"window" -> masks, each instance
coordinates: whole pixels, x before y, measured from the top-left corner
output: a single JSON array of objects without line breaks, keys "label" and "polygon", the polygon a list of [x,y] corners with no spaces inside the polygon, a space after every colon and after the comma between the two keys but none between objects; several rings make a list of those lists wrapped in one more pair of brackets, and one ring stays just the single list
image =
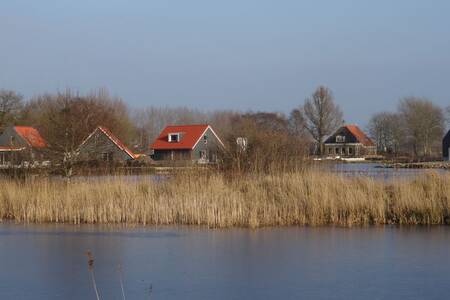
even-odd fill
[{"label": "window", "polygon": [[339,143],[345,143],[345,136],[339,135],[337,135],[336,138],[336,142]]},{"label": "window", "polygon": [[178,133],[170,133],[168,136],[168,141],[171,142],[179,142],[180,138],[180,134]]},{"label": "window", "polygon": [[207,158],[207,154],[206,150],[201,150],[200,149],[199,154],[200,159],[205,159]]},{"label": "window", "polygon": [[353,149],[352,148],[348,148],[348,155],[352,155],[353,153]]},{"label": "window", "polygon": [[332,154],[332,150],[334,150],[332,148],[328,148],[328,154]]},{"label": "window", "polygon": [[335,150],[335,154],[340,154],[340,148],[336,148]]},{"label": "window", "polygon": [[112,161],[112,153],[105,152],[101,154],[103,162],[104,161]]},{"label": "window", "polygon": [[15,144],[16,140],[14,136],[11,136],[10,139],[10,144],[13,145]]},{"label": "window", "polygon": [[208,137],[209,136],[205,135],[203,137],[204,144],[207,144],[208,142]]}]

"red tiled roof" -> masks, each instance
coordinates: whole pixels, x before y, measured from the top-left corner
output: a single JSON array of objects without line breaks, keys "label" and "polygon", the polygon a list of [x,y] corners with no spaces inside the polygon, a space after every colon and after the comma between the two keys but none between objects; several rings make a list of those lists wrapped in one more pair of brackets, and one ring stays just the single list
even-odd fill
[{"label": "red tiled roof", "polygon": [[[168,126],[166,127],[155,141],[150,147],[150,149],[159,150],[184,149],[187,150],[193,149],[194,147],[205,132],[210,126],[206,124],[202,124],[200,125],[190,125]],[[181,133],[181,140],[178,142],[168,142],[168,135],[171,133]]]},{"label": "red tiled roof", "polygon": [[47,147],[47,143],[42,137],[39,132],[35,128],[27,126],[15,126],[14,129],[17,133],[19,135],[32,147],[37,148],[45,148]]},{"label": "red tiled roof", "polygon": [[130,157],[134,159],[137,158],[137,155],[132,152],[122,141],[118,138],[107,128],[102,126],[98,126],[97,130],[98,129],[104,133],[117,147],[127,153]]},{"label": "red tiled roof", "polygon": [[355,125],[345,125],[347,126],[343,126],[352,133],[358,141],[360,143],[364,145],[369,147],[371,146],[375,146],[374,142],[357,126]]}]

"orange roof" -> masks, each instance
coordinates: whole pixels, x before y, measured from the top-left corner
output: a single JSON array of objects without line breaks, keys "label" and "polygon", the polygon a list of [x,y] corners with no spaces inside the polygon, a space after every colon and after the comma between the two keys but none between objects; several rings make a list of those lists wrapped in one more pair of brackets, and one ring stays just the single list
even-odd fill
[{"label": "orange roof", "polygon": [[134,159],[138,157],[118,138],[107,128],[102,126],[98,126],[98,129],[104,133],[116,146],[125,152],[132,158]]},{"label": "orange roof", "polygon": [[[159,150],[184,149],[187,150],[193,149],[197,143],[209,127],[209,125],[205,124],[201,124],[199,125],[190,125],[168,126],[166,127],[155,141],[150,147],[150,149]],[[174,134],[176,133],[180,133],[181,137],[180,141],[176,142],[168,142],[168,134]]]},{"label": "orange roof", "polygon": [[360,143],[366,146],[375,146],[374,142],[357,126],[355,125],[345,125],[347,126],[343,126],[352,133],[358,141]]},{"label": "orange roof", "polygon": [[37,148],[45,148],[47,147],[47,143],[42,137],[39,132],[35,128],[27,126],[15,126],[14,129],[17,133],[19,135],[32,147]]}]

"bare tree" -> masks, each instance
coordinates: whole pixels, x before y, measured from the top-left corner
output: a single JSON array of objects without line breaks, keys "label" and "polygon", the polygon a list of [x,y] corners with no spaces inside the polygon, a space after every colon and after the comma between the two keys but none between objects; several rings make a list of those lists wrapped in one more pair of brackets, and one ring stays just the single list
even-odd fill
[{"label": "bare tree", "polygon": [[405,124],[406,136],[411,148],[415,156],[432,156],[437,154],[441,150],[440,146],[445,127],[445,119],[443,111],[441,108],[433,104],[430,100],[423,98],[409,97],[400,101],[399,107],[399,111]]},{"label": "bare tree", "polygon": [[78,147],[87,136],[99,125],[106,126],[120,138],[125,141],[129,141],[129,137],[133,137],[134,129],[128,116],[128,109],[124,102],[120,99],[111,97],[103,90],[84,95],[68,90],[62,93],[41,95],[34,98],[26,104],[23,110],[23,123],[36,127],[49,143],[48,154],[49,158],[53,161],[54,165],[61,166],[63,171],[66,176],[71,177],[73,165],[76,161]]},{"label": "bare tree", "polygon": [[305,135],[305,125],[306,123],[305,118],[301,110],[299,109],[293,109],[290,114],[288,119],[290,132],[295,135],[299,137],[304,137]]},{"label": "bare tree", "polygon": [[331,90],[323,86],[319,86],[310,98],[306,98],[303,108],[303,112],[305,119],[305,127],[311,135],[318,145],[319,154],[323,154],[323,144],[325,137],[333,133],[343,122],[343,114],[339,106],[335,104],[333,95]]},{"label": "bare tree", "polygon": [[404,125],[401,118],[399,114],[395,113],[387,112],[383,112],[375,114],[370,120],[368,127],[369,135],[376,141],[379,152],[391,153],[395,155],[399,153],[400,149],[404,142]]},{"label": "bare tree", "polygon": [[[232,120],[232,129],[225,139],[227,151],[225,159],[225,167],[238,171],[255,172],[260,172],[284,170],[300,167],[310,145],[297,136],[287,134],[289,131],[289,121],[283,114],[259,112],[257,113],[248,113],[241,115],[236,115]],[[242,144],[238,143],[238,138],[245,138],[246,144],[243,151]]]},{"label": "bare tree", "polygon": [[17,119],[19,113],[22,106],[22,101],[23,97],[14,91],[1,89],[0,92],[0,133],[7,126],[12,123]]},{"label": "bare tree", "polygon": [[450,127],[450,107],[449,105],[446,109],[446,118],[448,127]]}]

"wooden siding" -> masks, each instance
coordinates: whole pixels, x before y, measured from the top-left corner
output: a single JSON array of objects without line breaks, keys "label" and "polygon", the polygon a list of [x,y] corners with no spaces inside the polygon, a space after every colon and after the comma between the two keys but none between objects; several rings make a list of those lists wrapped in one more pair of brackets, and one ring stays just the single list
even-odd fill
[{"label": "wooden siding", "polygon": [[192,151],[190,150],[178,149],[176,150],[155,150],[153,156],[152,156],[154,160],[159,161],[171,161],[188,160],[192,160],[192,155],[191,157]]},{"label": "wooden siding", "polygon": [[209,128],[201,138],[192,151],[192,155],[194,160],[206,162],[216,162],[219,154],[223,147],[210,128]]},{"label": "wooden siding", "polygon": [[4,130],[4,131],[0,136],[0,146],[27,147],[29,147],[29,145],[14,129],[14,127],[9,127]]},{"label": "wooden siding", "polygon": [[122,150],[109,138],[100,130],[96,130],[96,132],[87,140],[82,144],[78,150],[78,161],[95,161],[118,162],[125,162],[132,159],[126,152]]}]

